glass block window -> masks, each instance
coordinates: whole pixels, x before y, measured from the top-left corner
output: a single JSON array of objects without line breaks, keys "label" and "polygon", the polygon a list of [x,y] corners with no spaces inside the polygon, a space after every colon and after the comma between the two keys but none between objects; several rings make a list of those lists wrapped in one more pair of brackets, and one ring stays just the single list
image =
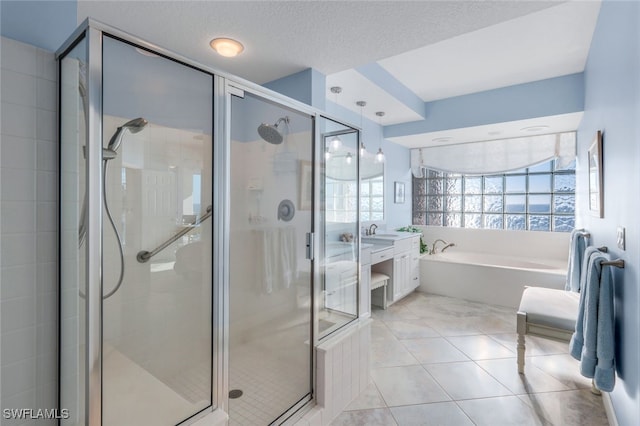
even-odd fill
[{"label": "glass block window", "polygon": [[570,232],[575,226],[575,161],[570,167],[561,170],[556,167],[555,160],[550,161],[528,168],[501,174],[477,176],[454,174],[431,170],[427,170],[424,178],[413,178],[413,225],[423,225],[494,229],[543,231]]}]

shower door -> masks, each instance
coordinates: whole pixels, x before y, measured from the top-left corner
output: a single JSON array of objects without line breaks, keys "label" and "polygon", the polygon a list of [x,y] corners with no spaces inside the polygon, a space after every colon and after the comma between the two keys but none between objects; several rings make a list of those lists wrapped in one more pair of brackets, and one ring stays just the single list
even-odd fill
[{"label": "shower door", "polygon": [[311,116],[275,103],[246,91],[228,87],[235,94],[228,97],[230,102],[229,191],[230,198],[228,227],[229,237],[229,365],[228,376],[230,425],[257,425],[280,424],[312,397],[312,360],[311,305],[312,265],[307,252],[307,235],[312,231],[312,164],[314,120]]},{"label": "shower door", "polygon": [[213,76],[106,36],[103,43],[103,176],[104,180],[103,237],[103,292],[106,296],[103,301],[102,385],[104,425],[176,425],[212,405],[212,197],[212,164]]}]

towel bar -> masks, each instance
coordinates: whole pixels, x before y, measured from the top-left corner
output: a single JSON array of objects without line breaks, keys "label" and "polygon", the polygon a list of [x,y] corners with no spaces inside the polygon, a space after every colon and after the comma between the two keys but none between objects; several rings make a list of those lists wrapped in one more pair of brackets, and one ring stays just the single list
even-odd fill
[{"label": "towel bar", "polygon": [[610,261],[606,261],[601,263],[602,266],[614,266],[618,268],[623,268],[625,267],[624,260],[622,259],[618,259],[616,260]]}]

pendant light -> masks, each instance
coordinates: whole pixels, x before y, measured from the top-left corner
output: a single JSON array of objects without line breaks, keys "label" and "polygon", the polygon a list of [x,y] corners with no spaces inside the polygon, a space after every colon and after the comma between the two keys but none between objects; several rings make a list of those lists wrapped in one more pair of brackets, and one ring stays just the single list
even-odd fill
[{"label": "pendant light", "polygon": [[328,146],[326,148],[325,146],[324,159],[328,161],[331,157],[331,153]]},{"label": "pendant light", "polygon": [[364,101],[357,101],[356,104],[360,107],[361,111],[360,127],[361,129],[361,136],[360,149],[359,147],[360,153],[360,157],[364,157],[364,156],[366,152],[366,148],[363,142],[362,143],[363,135],[363,109],[365,105],[366,107],[366,102]]},{"label": "pendant light", "polygon": [[352,155],[349,151],[349,153],[347,153],[346,157],[346,161],[347,165],[351,165],[352,161]]},{"label": "pendant light", "polygon": [[[342,141],[337,135],[332,137],[329,143],[329,148],[331,152],[334,152],[340,149],[342,145]],[[339,105],[338,100],[338,95],[342,92],[342,88],[338,86],[334,86],[330,88],[330,91],[335,94],[335,101],[336,105]]]},{"label": "pendant light", "polygon": [[[382,143],[383,136],[381,136],[380,141],[380,146],[378,152],[376,153],[375,160],[378,164],[384,162],[385,158],[384,154],[381,147]],[[376,116],[380,117],[379,118],[378,120],[381,128],[382,129],[381,119],[385,114],[384,112],[380,111],[376,112]]]}]

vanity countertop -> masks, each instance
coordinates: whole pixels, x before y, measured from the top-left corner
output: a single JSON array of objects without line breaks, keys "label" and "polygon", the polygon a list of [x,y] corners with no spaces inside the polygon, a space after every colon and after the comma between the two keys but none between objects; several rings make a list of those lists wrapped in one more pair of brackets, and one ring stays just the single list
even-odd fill
[{"label": "vanity countertop", "polygon": [[392,245],[396,241],[419,236],[419,233],[394,231],[390,232],[381,232],[381,233],[368,236],[363,236],[362,239],[363,242],[381,245]]}]

